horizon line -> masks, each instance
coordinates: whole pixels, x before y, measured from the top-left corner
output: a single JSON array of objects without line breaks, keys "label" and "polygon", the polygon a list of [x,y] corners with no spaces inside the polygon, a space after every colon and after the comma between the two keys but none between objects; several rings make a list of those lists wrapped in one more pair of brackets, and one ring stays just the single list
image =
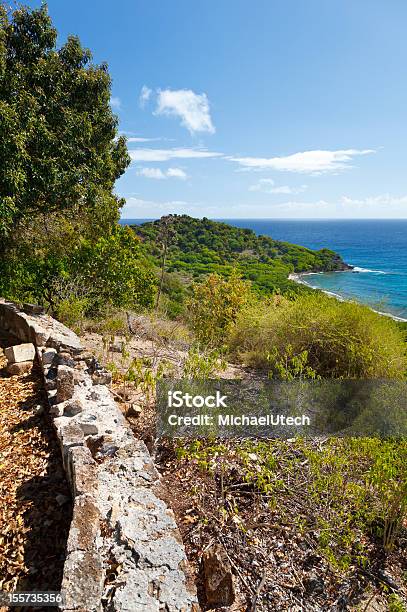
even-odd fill
[{"label": "horizon line", "polygon": [[[191,214],[183,213],[168,213],[180,216],[189,216],[193,218],[203,218],[205,217],[215,221],[220,220],[248,220],[287,221],[407,221],[407,217],[374,217],[370,218],[362,217],[347,217],[337,218],[315,217],[294,217],[296,218],[282,217],[209,217],[205,215],[199,217],[195,217]],[[121,217],[119,221],[134,220],[138,219],[143,220],[157,219],[168,215],[161,215],[158,217]]]}]

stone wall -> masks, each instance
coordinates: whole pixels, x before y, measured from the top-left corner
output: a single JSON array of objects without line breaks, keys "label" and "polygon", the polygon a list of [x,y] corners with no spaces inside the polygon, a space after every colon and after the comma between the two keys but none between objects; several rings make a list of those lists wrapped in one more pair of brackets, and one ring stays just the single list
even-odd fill
[{"label": "stone wall", "polygon": [[109,390],[110,374],[100,367],[92,355],[85,354],[78,337],[61,323],[30,308],[21,310],[11,303],[0,299],[0,329],[11,333],[21,342],[32,342],[36,349],[38,361],[42,369],[49,402],[50,413],[60,442],[63,461],[73,496],[73,516],[68,541],[62,588],[65,600],[62,610],[100,611],[199,611],[195,588],[189,581],[186,554],[172,513],[160,497],[160,479],[145,444],[135,438]]}]

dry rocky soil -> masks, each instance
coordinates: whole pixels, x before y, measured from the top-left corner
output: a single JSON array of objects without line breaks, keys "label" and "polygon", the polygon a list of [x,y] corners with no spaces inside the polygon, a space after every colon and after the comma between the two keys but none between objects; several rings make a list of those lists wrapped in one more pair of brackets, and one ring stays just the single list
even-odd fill
[{"label": "dry rocky soil", "polygon": [[45,407],[45,396],[39,371],[35,368],[30,372],[20,375],[9,376],[5,369],[6,361],[2,349],[14,343],[12,338],[3,335],[0,339],[0,591],[58,591],[61,584],[65,549],[71,517],[71,495],[65,478],[59,446]]}]

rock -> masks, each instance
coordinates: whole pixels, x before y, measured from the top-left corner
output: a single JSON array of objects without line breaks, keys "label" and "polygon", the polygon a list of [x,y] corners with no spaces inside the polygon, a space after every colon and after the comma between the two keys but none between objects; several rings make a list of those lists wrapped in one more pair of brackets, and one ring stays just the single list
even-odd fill
[{"label": "rock", "polygon": [[121,353],[123,350],[124,346],[125,346],[123,342],[119,342],[115,343],[110,343],[109,348],[110,351],[113,352]]},{"label": "rock", "polygon": [[87,415],[82,417],[78,423],[82,430],[85,436],[91,435],[95,435],[99,433],[96,416],[92,415]]},{"label": "rock", "polygon": [[29,343],[25,343],[5,348],[4,352],[9,364],[20,363],[31,361],[32,362],[35,357],[35,348],[33,344]]},{"label": "rock", "polygon": [[100,513],[91,495],[84,494],[76,497],[73,510],[73,514],[69,536],[67,544],[67,552],[68,554],[77,550],[84,550],[91,551],[96,548],[96,539],[100,534]]},{"label": "rock", "polygon": [[33,412],[34,416],[41,416],[43,413],[44,415],[44,406],[40,404],[38,404],[33,408]]},{"label": "rock", "polygon": [[23,306],[23,312],[29,315],[41,315],[45,313],[45,312],[44,308],[38,305],[34,304],[24,303]]},{"label": "rock", "polygon": [[235,599],[235,595],[233,581],[233,577],[230,564],[224,549],[220,544],[215,544],[206,551],[203,556],[204,584],[206,597],[208,605],[212,607],[220,607],[231,606]]},{"label": "rock", "polygon": [[85,373],[83,369],[77,369],[77,366],[75,366],[74,373],[74,384],[77,385],[86,386],[89,378],[87,374]]},{"label": "rock", "polygon": [[304,584],[307,592],[312,593],[323,593],[325,589],[325,585],[324,581],[321,576],[320,576],[315,573],[311,573],[308,578],[304,579]]},{"label": "rock", "polygon": [[73,494],[75,498],[79,495],[97,495],[98,484],[97,481],[97,468],[96,463],[92,457],[89,448],[82,446],[74,446],[69,449],[68,458],[70,481]]},{"label": "rock", "polygon": [[142,407],[134,403],[132,404],[127,405],[126,416],[129,416],[138,417],[142,411]]},{"label": "rock", "polygon": [[42,362],[44,366],[47,365],[51,365],[54,359],[57,352],[56,349],[50,348],[46,348],[42,354]]},{"label": "rock", "polygon": [[47,391],[56,390],[57,386],[57,382],[56,379],[46,379],[45,384],[46,389]]},{"label": "rock", "polygon": [[100,553],[95,549],[88,551],[76,550],[69,554],[66,559],[64,566],[64,575],[61,588],[65,600],[64,609],[69,610],[79,610],[98,611],[102,609],[101,603],[103,595],[105,574]]},{"label": "rock", "polygon": [[110,385],[112,381],[112,373],[107,370],[103,369],[99,369],[101,370],[96,370],[92,375],[92,380],[94,385]]},{"label": "rock", "polygon": [[34,317],[28,316],[30,332],[30,338],[33,343],[37,346],[45,346],[49,338],[49,331],[44,327],[32,318]]},{"label": "rock", "polygon": [[17,376],[22,375],[31,371],[33,367],[33,362],[31,361],[26,361],[28,362],[14,363],[12,364],[7,367],[7,373],[11,376]]},{"label": "rock", "polygon": [[68,366],[72,368],[75,366],[75,361],[69,352],[60,352],[57,356],[57,364],[59,365]]},{"label": "rock", "polygon": [[62,417],[64,413],[64,408],[63,404],[55,404],[50,407],[50,415],[56,418]]},{"label": "rock", "polygon": [[77,423],[73,422],[68,418],[64,416],[57,420],[55,420],[55,424],[57,428],[57,433],[60,440],[64,448],[69,448],[73,446],[78,446],[83,445],[84,441],[83,433],[81,429]]},{"label": "rock", "polygon": [[63,414],[66,416],[70,416],[71,417],[76,415],[82,412],[83,410],[83,406],[80,400],[69,400],[65,402],[64,406],[64,410]]},{"label": "rock", "polygon": [[74,393],[74,372],[70,367],[63,365],[59,365],[57,373],[57,390],[56,399],[57,403],[59,403],[71,399]]},{"label": "rock", "polygon": [[61,506],[70,501],[70,498],[62,494],[58,494],[55,499],[59,506]]}]

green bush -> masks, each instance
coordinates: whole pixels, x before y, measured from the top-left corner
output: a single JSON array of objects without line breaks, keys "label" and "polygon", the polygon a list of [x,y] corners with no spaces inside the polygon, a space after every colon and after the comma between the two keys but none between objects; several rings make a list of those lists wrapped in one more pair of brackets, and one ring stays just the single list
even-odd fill
[{"label": "green bush", "polygon": [[188,311],[192,327],[199,341],[208,346],[219,346],[224,340],[227,333],[234,322],[241,308],[250,301],[251,294],[248,282],[243,280],[233,271],[230,277],[225,279],[215,274],[211,274],[201,283],[193,286],[193,295],[188,304]]},{"label": "green bush", "polygon": [[406,345],[403,332],[394,321],[387,317],[379,315],[367,307],[354,303],[342,302],[319,293],[299,296],[293,302],[282,297],[250,305],[239,313],[236,323],[230,330],[228,342],[232,354],[252,366],[269,369],[272,375],[278,378],[291,378],[282,374],[285,370],[288,375],[299,357],[302,361],[302,367],[317,376],[328,378],[387,378],[404,379],[407,371]]}]

